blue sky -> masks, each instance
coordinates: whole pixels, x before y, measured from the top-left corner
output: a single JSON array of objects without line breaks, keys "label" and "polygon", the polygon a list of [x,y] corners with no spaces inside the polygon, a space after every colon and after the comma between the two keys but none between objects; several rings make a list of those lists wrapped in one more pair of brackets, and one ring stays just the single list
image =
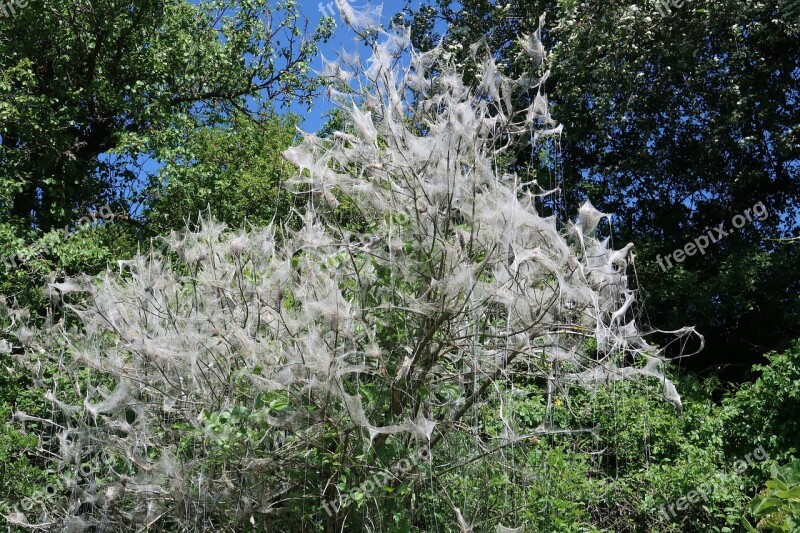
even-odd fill
[{"label": "blue sky", "polygon": [[[320,54],[329,60],[335,59],[339,51],[344,50],[352,52],[358,45],[355,33],[341,22],[338,11],[333,0],[301,0],[300,9],[304,16],[308,18],[311,28],[315,27],[321,19],[324,10],[327,15],[333,17],[336,22],[337,26],[331,39],[326,43],[320,43]],[[291,106],[290,110],[304,119],[301,128],[305,131],[312,132],[316,131],[324,124],[325,114],[332,109],[332,105],[322,97],[315,102],[310,111],[304,106],[295,104]],[[378,2],[363,0],[351,0],[350,2],[354,9],[359,10],[367,6],[374,6],[383,5],[381,23],[385,25],[392,16],[403,9],[405,2],[396,0],[384,2]],[[312,64],[312,68],[318,71],[322,69],[322,57],[317,57]],[[414,10],[421,4],[420,0],[413,0],[410,5]]]}]

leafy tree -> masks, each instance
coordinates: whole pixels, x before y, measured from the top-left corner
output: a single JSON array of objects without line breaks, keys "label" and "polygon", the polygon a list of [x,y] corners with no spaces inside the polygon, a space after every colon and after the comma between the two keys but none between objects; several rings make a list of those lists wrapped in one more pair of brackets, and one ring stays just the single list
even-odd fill
[{"label": "leafy tree", "polygon": [[[270,115],[279,104],[294,98],[309,99],[316,85],[309,76],[308,61],[316,52],[316,44],[330,33],[329,23],[310,33],[294,2],[200,2],[138,0],[125,2],[104,1],[31,3],[13,17],[0,19],[0,186],[0,262],[2,294],[41,310],[43,281],[51,273],[56,277],[101,269],[109,259],[131,256],[139,239],[154,234],[133,223],[165,182],[142,179],[149,158],[174,163],[180,155],[183,161],[215,156],[199,138],[218,129],[245,131],[245,116]],[[106,217],[83,225],[80,218],[103,209],[111,211],[114,224]],[[286,137],[276,136],[275,151],[285,147]],[[250,129],[248,147],[256,148],[256,134]],[[192,209],[173,213],[182,222]],[[221,178],[209,173],[206,162],[205,181]],[[264,180],[275,180],[275,171],[266,173]],[[160,216],[160,227],[171,224]],[[189,148],[198,148],[198,154],[189,154]]]},{"label": "leafy tree", "polygon": [[293,168],[280,154],[296,140],[298,119],[290,115],[283,117],[272,115],[256,120],[240,113],[231,116],[231,124],[224,128],[203,128],[192,133],[183,145],[161,155],[167,162],[154,177],[153,197],[142,216],[147,232],[156,235],[184,228],[187,220],[196,223],[200,212],[207,212],[216,219],[232,227],[242,227],[245,221],[256,226],[263,226],[275,221],[287,222],[291,217],[290,209],[295,207],[296,199],[282,185],[293,175]]},{"label": "leafy tree", "polygon": [[70,223],[93,207],[110,204],[125,210],[130,200],[130,188],[136,176],[126,165],[163,148],[178,145],[199,123],[207,127],[225,121],[230,112],[255,110],[297,97],[308,98],[314,85],[309,77],[308,61],[316,52],[316,43],[327,36],[330,26],[309,31],[292,0],[273,5],[267,0],[248,1],[216,0],[194,4],[179,0],[141,0],[57,1],[44,4],[35,0],[14,17],[0,19],[3,38],[0,42],[0,164],[5,194],[3,221],[10,217],[46,232]]},{"label": "leafy tree", "polygon": [[[256,148],[256,133],[243,117],[257,117],[296,97],[306,101],[314,93],[315,83],[309,76],[308,60],[316,54],[316,44],[330,33],[329,24],[310,31],[294,1],[270,2],[266,0],[189,2],[177,0],[89,0],[45,2],[34,0],[11,17],[0,18],[0,294],[44,321],[47,299],[42,286],[79,273],[94,273],[135,253],[139,240],[153,234],[153,228],[141,228],[142,200],[149,202],[158,191],[147,187],[145,163],[152,158],[170,162],[178,151],[189,160],[188,146],[198,149],[197,157],[220,158],[200,136],[228,138],[216,128],[240,132],[248,148]],[[0,473],[0,499],[12,500],[46,477],[31,449],[31,438],[8,426],[0,436],[4,467]],[[0,355],[0,413],[4,415],[20,410],[40,417],[48,408],[24,391],[31,382],[6,355]],[[252,185],[272,183],[280,173],[280,164],[257,163],[240,151],[243,169],[265,173],[261,180],[242,175],[247,171],[223,173],[227,179]],[[260,154],[265,157],[271,146],[280,151],[289,140],[288,122],[267,119]],[[259,202],[265,217],[275,211],[265,196],[250,196],[246,202],[231,198],[224,219],[242,218],[241,211]],[[180,204],[172,194],[172,220],[159,205],[158,228],[174,227],[173,219],[182,222],[196,205]],[[206,171],[204,180],[219,178]]]}]

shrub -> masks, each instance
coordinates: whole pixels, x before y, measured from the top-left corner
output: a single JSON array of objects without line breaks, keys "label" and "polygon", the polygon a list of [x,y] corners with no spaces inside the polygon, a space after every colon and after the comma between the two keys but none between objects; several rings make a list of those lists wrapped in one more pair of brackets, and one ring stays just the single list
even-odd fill
[{"label": "shrub", "polygon": [[[108,270],[99,280],[77,277],[49,285],[53,303],[67,316],[38,328],[24,310],[8,310],[21,361],[47,390],[45,398],[54,408],[43,444],[61,481],[61,493],[38,514],[15,513],[7,518],[16,524],[51,523],[63,528],[123,530],[144,525],[169,529],[396,529],[399,522],[424,530],[441,523],[447,529],[485,523],[512,525],[527,518],[510,510],[420,508],[417,495],[452,465],[450,443],[457,442],[471,457],[521,445],[535,436],[564,431],[547,418],[525,435],[508,422],[501,400],[520,378],[540,393],[551,411],[558,391],[579,386],[592,390],[633,378],[654,378],[668,401],[681,405],[675,386],[663,375],[663,353],[646,342],[629,316],[636,297],[625,277],[632,244],[615,251],[594,234],[603,216],[587,202],[575,223],[562,228],[538,211],[550,193],[505,172],[504,155],[509,140],[529,136],[539,143],[559,133],[540,91],[527,109],[513,109],[511,93],[540,89],[544,79],[508,80],[480,46],[474,50],[481,86],[467,87],[441,47],[422,54],[407,50],[408,30],[382,33],[344,2],[343,16],[373,50],[367,65],[326,64],[334,99],[346,106],[353,133],[339,132],[325,139],[310,135],[284,155],[299,171],[287,186],[309,198],[300,228],[273,226],[233,234],[214,220],[202,220],[198,230],[170,234],[159,247]],[[409,472],[395,467],[423,448],[433,458]],[[543,59],[538,32],[522,42],[537,67]],[[563,492],[549,495],[553,505],[575,516],[586,514],[566,503]],[[404,471],[368,488],[365,481],[384,469]],[[327,517],[324,511],[346,491],[350,497]],[[481,441],[480,428],[495,435],[491,451]],[[348,226],[338,216],[346,201]],[[17,421],[33,418],[18,411]],[[43,373],[53,365],[55,378]]]}]

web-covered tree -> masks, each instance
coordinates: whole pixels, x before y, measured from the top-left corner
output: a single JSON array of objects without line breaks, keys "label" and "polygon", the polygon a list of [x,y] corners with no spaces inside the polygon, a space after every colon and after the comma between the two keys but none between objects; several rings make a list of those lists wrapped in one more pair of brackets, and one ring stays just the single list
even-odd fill
[{"label": "web-covered tree", "polygon": [[[784,246],[778,239],[799,235],[800,179],[800,4],[795,0],[752,2],[746,0],[640,1],[603,2],[564,0],[519,0],[512,2],[431,0],[404,15],[414,26],[414,45],[422,49],[443,38],[449,51],[463,57],[468,44],[485,37],[508,72],[522,73],[530,66],[514,40],[519,31],[536,26],[536,13],[547,12],[550,24],[543,41],[553,50],[549,100],[565,130],[560,178],[568,214],[586,194],[602,209],[615,214],[617,237],[636,242],[639,280],[646,291],[649,319],[665,328],[691,322],[707,339],[704,355],[685,362],[692,370],[721,372],[728,378],[745,379],[746,370],[769,350],[783,350],[800,335],[800,281],[798,248]],[[723,222],[753,206],[762,201],[770,215],[764,220],[742,228],[703,254],[698,254],[664,272],[656,260]],[[532,157],[528,144],[518,146],[518,165],[528,166]]]},{"label": "web-covered tree", "polygon": [[[479,452],[479,427],[484,419],[500,425],[505,445],[564,429],[545,423],[524,436],[487,398],[497,390],[512,388],[511,373],[523,373],[551,403],[558,391],[576,385],[593,388],[612,381],[645,376],[661,381],[667,400],[681,405],[675,387],[663,376],[661,351],[646,342],[628,313],[636,295],[626,286],[632,243],[617,251],[593,235],[603,215],[586,203],[576,222],[564,228],[538,214],[537,203],[551,193],[503,171],[503,151],[523,136],[539,143],[560,132],[540,95],[526,109],[513,109],[513,91],[539,89],[545,78],[511,80],[499,73],[490,54],[475,46],[472,66],[483,82],[477,89],[464,86],[459,70],[439,47],[423,54],[410,50],[408,29],[385,32],[345,2],[339,2],[342,16],[372,50],[366,62],[354,56],[326,64],[324,75],[332,79],[331,97],[345,109],[349,127],[324,139],[309,134],[284,156],[299,169],[287,187],[309,198],[300,229],[275,226],[232,234],[214,220],[204,220],[199,231],[170,234],[164,246],[113,267],[97,280],[77,278],[49,285],[54,303],[64,305],[65,318],[34,329],[24,311],[7,310],[7,324],[24,352],[19,357],[44,387],[55,411],[47,420],[16,412],[16,419],[41,435],[42,447],[62,481],[42,503],[6,517],[19,524],[56,524],[55,528],[125,530],[143,526],[190,529],[340,530],[344,527],[391,530],[402,520],[425,530],[443,517],[414,514],[420,471],[432,477],[449,467],[436,460],[442,442],[458,439]],[[383,485],[362,491],[360,482],[426,450],[429,461],[407,479],[386,476]],[[537,32],[521,41],[533,61],[540,66],[545,55]],[[455,507],[445,528],[470,529],[470,514]],[[344,490],[352,496],[348,504],[329,506]],[[58,367],[58,377],[44,375],[48,362]]]}]

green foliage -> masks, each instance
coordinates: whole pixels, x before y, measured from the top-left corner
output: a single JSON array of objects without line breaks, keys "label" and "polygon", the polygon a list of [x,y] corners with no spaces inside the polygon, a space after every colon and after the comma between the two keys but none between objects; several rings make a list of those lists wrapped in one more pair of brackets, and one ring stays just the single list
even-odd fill
[{"label": "green foliage", "polygon": [[[592,417],[598,419],[598,431],[595,449],[604,450],[599,456],[599,467],[611,480],[609,491],[610,498],[595,516],[600,523],[616,531],[672,530],[699,531],[712,524],[721,527],[731,522],[726,515],[742,506],[743,502],[732,467],[721,446],[721,428],[709,390],[690,378],[685,378],[678,384],[683,396],[684,409],[678,412],[659,403],[639,385],[628,383],[601,394],[593,400],[586,423],[590,423]],[[693,503],[673,514],[668,509],[687,494],[712,481],[706,500]]]},{"label": "green foliage", "polygon": [[189,134],[188,138],[178,147],[162,154],[165,164],[154,178],[152,189],[154,198],[144,213],[148,233],[157,235],[185,227],[187,221],[196,223],[200,212],[208,213],[231,227],[243,228],[245,220],[255,226],[265,226],[274,220],[288,222],[291,214],[290,209],[299,207],[293,196],[280,185],[293,174],[293,168],[281,157],[281,152],[290,146],[296,137],[297,117],[271,115],[255,120],[241,113],[236,113],[230,117],[231,124],[224,128],[203,128]]},{"label": "green foliage", "polygon": [[757,523],[755,529],[748,521],[744,524],[748,532],[765,531],[790,533],[800,530],[800,461],[796,460],[782,469],[774,468],[772,474],[772,479],[766,482],[766,488],[753,499],[749,506],[749,510]]},{"label": "green foliage", "polygon": [[726,397],[723,402],[720,417],[726,436],[726,444],[730,454],[740,454],[748,448],[757,445],[762,445],[769,450],[772,458],[779,463],[784,463],[798,457],[800,450],[797,436],[800,432],[800,342],[795,342],[789,349],[782,353],[770,353],[766,355],[768,364],[754,366],[753,370],[759,376],[754,381],[743,384],[740,388]]},{"label": "green foliage", "polygon": [[[430,531],[453,501],[474,516],[494,516],[515,508],[518,521],[535,531],[601,531],[682,532],[734,531],[744,515],[746,503],[755,488],[751,471],[736,473],[734,456],[725,455],[723,423],[718,406],[713,402],[714,383],[701,384],[696,378],[685,377],[676,381],[683,394],[684,410],[678,411],[657,398],[657,388],[627,381],[592,395],[576,389],[554,401],[550,409],[537,387],[506,392],[485,407],[487,411],[499,409],[501,402],[508,421],[518,434],[534,434],[529,439],[509,445],[502,439],[502,425],[481,428],[485,453],[475,453],[465,441],[446,437],[444,446],[434,454],[438,462],[451,466],[442,473],[418,480],[413,486],[421,518],[414,522],[412,531]],[[583,432],[535,436],[536,429],[547,419],[557,427],[584,426]]]},{"label": "green foliage", "polygon": [[44,231],[72,223],[84,210],[110,203],[115,211],[127,212],[142,185],[135,169],[148,157],[180,144],[198,127],[212,127],[227,123],[231,112],[258,112],[299,97],[307,101],[315,87],[307,62],[316,54],[316,44],[330,34],[329,24],[310,31],[295,2],[216,0],[192,3],[181,0],[118,0],[74,1],[60,0],[43,5],[33,2],[13,18],[0,18],[0,29],[4,37],[0,44],[0,138],[0,163],[3,169],[4,192],[8,201],[3,214],[28,227],[34,224]]},{"label": "green foliage", "polygon": [[[541,394],[530,394],[522,400],[504,394],[504,401],[519,433],[531,432],[548,418],[561,428],[579,425],[595,429],[591,433],[532,439],[530,443],[475,462],[473,466],[448,478],[441,491],[457,502],[468,487],[484,487],[472,504],[494,509],[510,504],[532,510],[527,519],[541,531],[577,531],[582,524],[612,531],[720,531],[737,531],[745,514],[764,503],[757,518],[773,524],[774,505],[792,506],[787,488],[762,494],[754,504],[746,505],[775,461],[796,456],[795,403],[797,382],[797,346],[783,354],[769,354],[770,365],[756,367],[762,377],[735,390],[721,403],[713,399],[721,393],[721,384],[714,380],[701,381],[689,375],[676,380],[683,397],[684,410],[678,411],[658,400],[653,390],[643,383],[625,382],[591,395],[575,389],[563,398],[555,401],[550,412]],[[457,441],[447,441],[454,461],[463,456]],[[770,460],[754,459],[754,450],[762,445]],[[486,429],[488,442],[500,435],[501,427]],[[700,495],[693,503],[686,497],[694,492]],[[750,463],[740,471],[740,461]],[[773,481],[767,487],[779,487]]]},{"label": "green foliage", "polygon": [[[37,488],[44,486],[48,477],[36,458],[39,440],[35,433],[28,433],[18,427],[4,423],[0,432],[0,513],[12,512],[22,499],[32,496]],[[18,376],[8,376],[8,371],[14,369],[6,355],[0,361],[3,368],[3,377],[0,381],[0,389],[2,396],[0,403],[0,420],[9,421],[16,410],[36,415],[43,406],[36,394],[23,387],[24,381]]]}]

